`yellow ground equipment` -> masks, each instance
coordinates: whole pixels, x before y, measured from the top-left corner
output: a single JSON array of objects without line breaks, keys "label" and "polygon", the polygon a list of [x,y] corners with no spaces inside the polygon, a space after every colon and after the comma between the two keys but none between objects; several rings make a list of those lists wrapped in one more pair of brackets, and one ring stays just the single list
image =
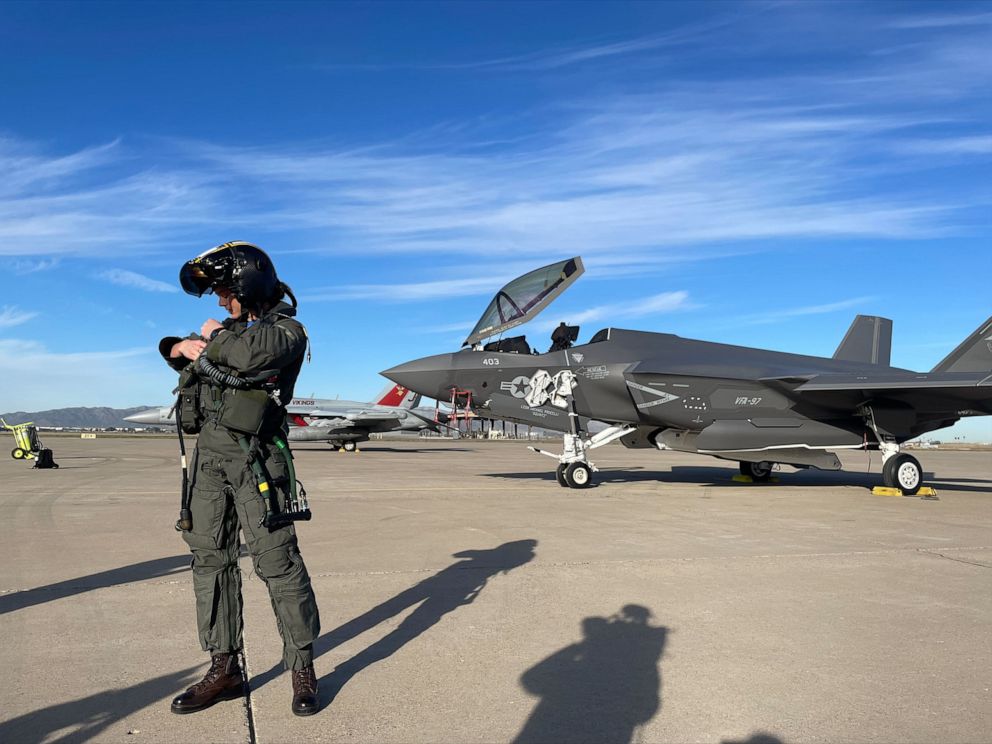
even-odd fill
[{"label": "yellow ground equipment", "polygon": [[15,445],[11,454],[14,459],[33,459],[37,461],[34,467],[39,468],[59,468],[54,462],[51,450],[43,446],[37,432],[37,428],[32,422],[10,425],[1,418],[0,423],[6,429],[11,431],[15,440]]}]

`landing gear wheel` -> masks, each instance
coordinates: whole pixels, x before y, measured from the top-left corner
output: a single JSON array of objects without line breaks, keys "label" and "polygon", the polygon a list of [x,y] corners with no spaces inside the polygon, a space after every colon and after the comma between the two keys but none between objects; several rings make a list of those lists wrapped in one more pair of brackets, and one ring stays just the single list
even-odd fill
[{"label": "landing gear wheel", "polygon": [[25,450],[19,447],[13,449],[11,453],[13,459],[24,459],[26,455]]},{"label": "landing gear wheel", "polygon": [[353,441],[347,441],[343,443],[342,448],[347,452],[354,452],[357,448],[357,444]]},{"label": "landing gear wheel", "polygon": [[565,479],[565,471],[568,465],[562,464],[558,464],[556,471],[556,480],[561,487],[568,487],[568,484]]},{"label": "landing gear wheel", "polygon": [[738,463],[742,475],[749,476],[754,482],[765,482],[770,479],[772,471],[773,463],[767,461],[755,462],[742,462]]},{"label": "landing gear wheel", "polygon": [[592,472],[590,467],[584,463],[580,462],[574,462],[567,465],[564,471],[563,477],[568,487],[573,488],[586,488],[591,485],[592,477]]},{"label": "landing gear wheel", "polygon": [[883,480],[886,486],[900,489],[905,495],[915,495],[919,490],[922,484],[922,467],[916,458],[907,454],[899,454],[888,459],[883,467]]}]

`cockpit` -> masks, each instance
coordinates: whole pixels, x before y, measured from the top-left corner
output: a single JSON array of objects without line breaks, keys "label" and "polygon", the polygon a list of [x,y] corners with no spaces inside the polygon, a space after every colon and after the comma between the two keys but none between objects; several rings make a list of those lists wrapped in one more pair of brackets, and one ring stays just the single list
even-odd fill
[{"label": "cockpit", "polygon": [[[482,351],[523,354],[537,354],[541,352],[536,348],[532,349],[525,335],[508,337],[489,342],[482,346]],[[563,321],[551,334],[551,346],[547,352],[561,351],[572,347],[578,338],[580,327],[567,325]]]}]

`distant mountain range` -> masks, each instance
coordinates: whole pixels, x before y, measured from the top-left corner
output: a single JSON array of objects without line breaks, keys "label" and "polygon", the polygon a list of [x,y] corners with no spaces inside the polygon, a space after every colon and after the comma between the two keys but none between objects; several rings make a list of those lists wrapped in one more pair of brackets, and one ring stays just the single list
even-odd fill
[{"label": "distant mountain range", "polygon": [[131,428],[137,426],[131,422],[124,421],[124,417],[152,407],[153,406],[141,406],[130,408],[118,409],[106,407],[75,407],[32,412],[17,411],[0,415],[8,424],[31,422],[40,427],[99,428]]}]

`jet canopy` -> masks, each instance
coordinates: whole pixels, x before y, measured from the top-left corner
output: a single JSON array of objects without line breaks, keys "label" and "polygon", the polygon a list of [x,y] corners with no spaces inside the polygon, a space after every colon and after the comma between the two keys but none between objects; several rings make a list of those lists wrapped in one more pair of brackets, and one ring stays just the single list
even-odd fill
[{"label": "jet canopy", "polygon": [[470,345],[530,321],[542,311],[585,271],[580,257],[573,257],[530,272],[506,284],[491,301],[463,345]]}]

